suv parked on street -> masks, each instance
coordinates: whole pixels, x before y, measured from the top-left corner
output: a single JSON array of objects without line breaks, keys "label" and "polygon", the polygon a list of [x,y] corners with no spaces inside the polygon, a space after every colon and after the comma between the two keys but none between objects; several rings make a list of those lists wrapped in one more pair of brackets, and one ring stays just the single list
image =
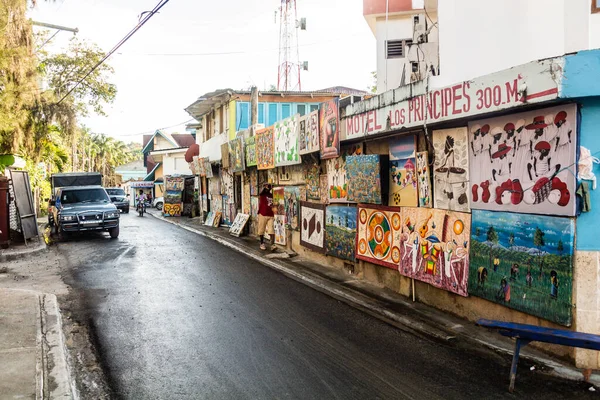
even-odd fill
[{"label": "suv parked on street", "polygon": [[129,213],[130,205],[129,199],[126,195],[124,189],[120,188],[106,188],[106,192],[107,192],[111,200],[118,210],[124,213]]},{"label": "suv parked on street", "polygon": [[72,186],[57,189],[55,200],[51,201],[52,219],[55,231],[61,236],[67,233],[86,231],[108,231],[112,239],[119,237],[119,223],[120,213],[110,199],[105,189],[100,186]]}]

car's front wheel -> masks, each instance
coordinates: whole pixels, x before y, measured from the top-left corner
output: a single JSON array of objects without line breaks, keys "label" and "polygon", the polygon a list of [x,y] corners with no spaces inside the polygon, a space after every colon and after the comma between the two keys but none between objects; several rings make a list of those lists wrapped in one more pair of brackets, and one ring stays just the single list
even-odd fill
[{"label": "car's front wheel", "polygon": [[110,229],[109,232],[111,238],[114,239],[118,238],[119,234],[119,227],[117,227]]},{"label": "car's front wheel", "polygon": [[157,210],[160,210],[158,211],[162,210],[163,206],[163,202],[157,202],[155,206]]}]

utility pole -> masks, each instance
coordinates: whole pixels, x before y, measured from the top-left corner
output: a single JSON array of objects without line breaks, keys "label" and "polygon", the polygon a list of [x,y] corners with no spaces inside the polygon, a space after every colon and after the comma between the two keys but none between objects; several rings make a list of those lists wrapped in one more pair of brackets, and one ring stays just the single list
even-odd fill
[{"label": "utility pole", "polygon": [[47,23],[32,20],[31,22],[33,26],[38,26],[56,30],[61,31],[61,30],[66,31],[72,32],[75,34],[79,32],[78,28],[71,28],[63,26]]}]

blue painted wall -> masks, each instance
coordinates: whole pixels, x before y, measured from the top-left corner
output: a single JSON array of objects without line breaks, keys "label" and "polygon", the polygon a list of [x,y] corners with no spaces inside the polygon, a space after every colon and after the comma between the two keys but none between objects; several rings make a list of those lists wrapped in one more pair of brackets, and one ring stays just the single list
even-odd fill
[{"label": "blue painted wall", "polygon": [[564,75],[563,73],[562,85],[559,97],[564,98],[569,98],[593,96],[600,96],[600,50],[590,50],[588,51],[582,51],[572,55],[565,56]]},{"label": "blue painted wall", "polygon": [[[269,103],[259,102],[258,107],[258,123],[270,126],[279,121],[297,113],[304,115],[319,108],[320,103]],[[247,129],[250,123],[250,102],[236,102],[236,131]]]}]

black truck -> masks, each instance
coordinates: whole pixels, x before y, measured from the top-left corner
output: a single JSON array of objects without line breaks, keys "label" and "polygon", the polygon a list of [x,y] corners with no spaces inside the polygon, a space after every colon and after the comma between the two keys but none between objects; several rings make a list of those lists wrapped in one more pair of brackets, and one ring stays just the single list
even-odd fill
[{"label": "black truck", "polygon": [[111,237],[116,239],[119,235],[119,221],[120,213],[112,202],[106,191],[101,185],[101,173],[64,173],[52,175],[51,179],[53,196],[50,200],[49,209],[49,224],[61,238],[70,233],[86,231],[108,231]]}]

